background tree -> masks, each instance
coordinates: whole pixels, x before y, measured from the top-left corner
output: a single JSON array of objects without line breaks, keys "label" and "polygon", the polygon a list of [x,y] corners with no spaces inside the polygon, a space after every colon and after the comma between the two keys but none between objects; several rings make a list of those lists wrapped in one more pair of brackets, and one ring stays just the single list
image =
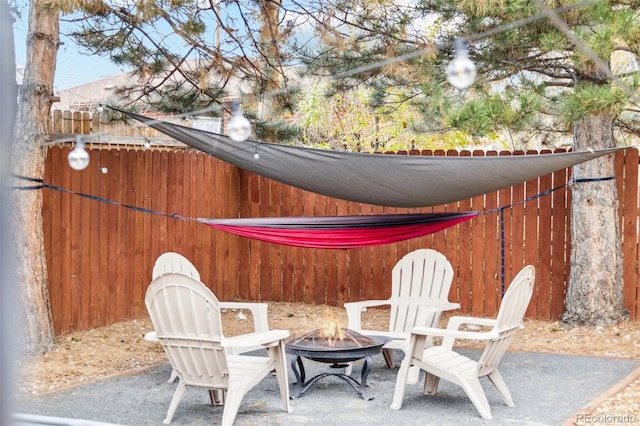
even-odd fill
[{"label": "background tree", "polygon": [[139,0],[123,4],[119,2],[80,2],[79,7],[65,17],[72,24],[70,36],[90,54],[103,55],[133,72],[137,82],[129,87],[120,87],[120,94],[131,102],[137,102],[156,107],[167,112],[186,112],[206,109],[220,116],[227,96],[234,95],[250,101],[257,118],[266,123],[280,112],[291,108],[294,91],[289,81],[294,74],[292,70],[294,54],[300,47],[293,35],[299,33],[314,11],[303,9],[293,1],[284,6],[280,0],[226,1],[204,1],[193,0],[161,3]]},{"label": "background tree", "polygon": [[[378,99],[388,99],[389,88],[408,87],[406,99],[421,108],[424,114],[421,125],[427,130],[461,129],[472,135],[485,135],[499,130],[537,135],[536,146],[554,145],[562,134],[571,135],[574,151],[615,147],[614,128],[627,137],[638,134],[637,78],[634,73],[621,80],[610,71],[617,52],[627,52],[635,62],[640,44],[638,1],[611,1],[569,2],[564,7],[551,11],[542,0],[418,1],[412,17],[402,6],[395,6],[396,14],[391,14],[386,4],[355,1],[335,2],[332,15],[342,17],[332,40],[309,53],[309,63],[332,72],[355,69],[336,82],[336,88],[363,83],[379,91]],[[571,271],[563,320],[571,324],[594,325],[615,323],[623,318],[621,245],[615,182],[613,176],[613,157],[609,155],[578,166],[573,169],[571,239]],[[445,84],[445,66],[451,59],[450,39],[464,35],[471,41],[470,54],[478,69],[478,78],[470,90],[461,93]],[[421,20],[431,20],[433,32],[412,34],[408,31]],[[400,73],[391,67],[367,68],[362,65],[388,58],[404,71]]]},{"label": "background tree", "polygon": [[[53,101],[53,84],[59,40],[58,10],[46,0],[34,0],[30,2],[27,42],[27,55],[23,81],[19,93],[15,132],[15,136],[12,146],[11,171],[17,175],[40,179],[44,177],[45,151],[44,146],[48,139],[50,107]],[[46,261],[42,220],[42,191],[38,190],[14,191],[12,207],[12,225],[16,271],[16,281],[21,293],[23,314],[19,320],[24,328],[24,342],[22,346],[27,354],[33,355],[47,352],[54,347],[54,335],[49,302]]]}]

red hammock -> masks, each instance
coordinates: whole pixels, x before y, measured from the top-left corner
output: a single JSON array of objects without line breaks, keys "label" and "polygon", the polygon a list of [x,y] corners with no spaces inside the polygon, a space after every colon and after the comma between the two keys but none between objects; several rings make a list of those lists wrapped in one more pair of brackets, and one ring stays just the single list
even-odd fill
[{"label": "red hammock", "polygon": [[480,214],[479,212],[462,212],[458,213],[397,214],[389,215],[341,216],[265,218],[245,219],[197,219],[201,222],[218,229],[238,235],[279,244],[303,247],[343,249],[364,247],[392,243],[433,233],[471,219]]}]

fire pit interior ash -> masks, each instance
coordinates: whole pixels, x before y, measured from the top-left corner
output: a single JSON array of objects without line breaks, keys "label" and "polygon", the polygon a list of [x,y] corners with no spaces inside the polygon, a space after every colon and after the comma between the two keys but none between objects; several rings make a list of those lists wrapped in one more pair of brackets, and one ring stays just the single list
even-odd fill
[{"label": "fire pit interior ash", "polygon": [[[374,339],[349,329],[339,328],[334,324],[327,328],[315,330],[302,336],[289,339],[285,346],[285,351],[293,356],[291,366],[297,379],[296,388],[291,398],[297,398],[307,390],[320,379],[327,376],[335,376],[344,380],[364,399],[372,399],[365,395],[366,380],[371,368],[371,356],[380,353],[382,348],[390,339],[384,338]],[[314,361],[332,364],[330,368],[342,368],[347,367],[347,363],[359,360],[364,358],[364,363],[359,381],[348,375],[340,373],[322,373],[305,382],[305,370],[301,358],[306,358]]]},{"label": "fire pit interior ash", "polygon": [[350,329],[338,328],[335,333],[329,332],[325,329],[317,329],[302,336],[292,338],[287,342],[287,346],[290,350],[295,350],[300,355],[306,358],[321,362],[334,363],[342,363],[349,362],[361,359],[373,350],[379,349],[387,342],[379,342]]}]

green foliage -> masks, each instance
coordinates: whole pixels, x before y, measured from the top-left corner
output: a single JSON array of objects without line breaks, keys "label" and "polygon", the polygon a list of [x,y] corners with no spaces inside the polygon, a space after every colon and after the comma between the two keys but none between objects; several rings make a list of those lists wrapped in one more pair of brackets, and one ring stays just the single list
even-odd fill
[{"label": "green foliage", "polygon": [[305,94],[299,105],[297,122],[302,130],[300,141],[306,145],[336,150],[361,151],[392,151],[418,149],[453,148],[462,140],[458,137],[444,138],[416,131],[416,121],[420,121],[420,114],[408,103],[393,104],[388,101],[392,97],[389,93],[373,90],[360,89],[327,96],[327,85],[319,84]]},{"label": "green foliage", "polygon": [[568,93],[562,97],[559,103],[562,115],[566,123],[571,123],[589,115],[603,113],[616,117],[622,112],[628,96],[619,88],[610,84],[604,85],[596,85],[585,83],[580,83],[574,87],[573,91]]},{"label": "green foliage", "polygon": [[540,99],[534,95],[524,93],[514,98],[507,97],[504,93],[500,95],[493,95],[486,97],[477,97],[463,104],[459,108],[453,109],[447,117],[449,123],[452,127],[459,128],[473,136],[485,136],[494,132],[496,128],[504,127],[519,131],[525,130],[532,121],[539,107]]},{"label": "green foliage", "polygon": [[291,142],[300,136],[301,132],[300,128],[284,121],[263,121],[257,120],[253,122],[253,133],[258,140],[266,141],[274,143],[285,144]]}]

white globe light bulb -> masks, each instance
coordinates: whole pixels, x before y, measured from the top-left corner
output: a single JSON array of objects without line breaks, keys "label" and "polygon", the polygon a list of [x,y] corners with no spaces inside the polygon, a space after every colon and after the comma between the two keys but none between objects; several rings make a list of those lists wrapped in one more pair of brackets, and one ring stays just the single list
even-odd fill
[{"label": "white globe light bulb", "polygon": [[151,145],[150,141],[149,140],[145,140],[144,144],[143,145],[144,149],[150,149]]},{"label": "white globe light bulb", "polygon": [[471,86],[475,80],[477,73],[475,64],[469,59],[465,40],[461,39],[457,39],[455,42],[455,57],[447,66],[445,72],[449,83],[454,87],[460,90],[464,90]]},{"label": "white globe light bulb", "polygon": [[69,153],[68,157],[68,161],[71,168],[78,171],[86,169],[89,165],[90,159],[89,155],[85,149],[84,143],[81,137],[76,138],[76,144],[73,150]]},{"label": "white globe light bulb", "polygon": [[260,159],[260,156],[258,152],[256,151],[253,156],[254,159],[256,160]]},{"label": "white globe light bulb", "polygon": [[251,124],[247,118],[243,116],[241,112],[237,111],[233,113],[233,114],[228,124],[228,130],[229,136],[232,140],[236,142],[240,142],[244,141],[248,139],[251,133]]}]

